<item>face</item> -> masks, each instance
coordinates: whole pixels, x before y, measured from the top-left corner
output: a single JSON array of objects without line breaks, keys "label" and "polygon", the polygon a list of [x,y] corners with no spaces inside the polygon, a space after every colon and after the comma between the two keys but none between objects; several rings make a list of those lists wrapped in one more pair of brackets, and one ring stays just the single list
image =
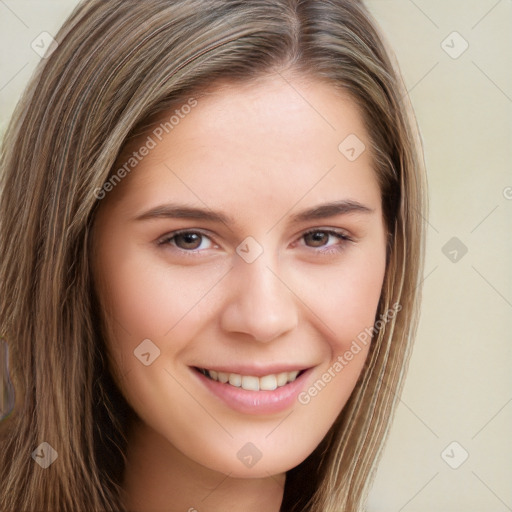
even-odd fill
[{"label": "face", "polygon": [[255,477],[281,474],[302,462],[322,440],[349,398],[364,365],[370,343],[353,345],[359,334],[373,326],[385,272],[386,235],[379,188],[372,164],[369,138],[354,102],[327,84],[297,79],[267,78],[251,85],[224,85],[164,117],[164,122],[176,115],[171,124],[143,136],[125,149],[118,168],[128,162],[129,173],[102,198],[95,225],[93,265],[97,290],[109,328],[107,339],[111,369],[121,390],[138,417],[139,430],[149,438],[158,437],[169,450],[198,465],[236,477]]}]

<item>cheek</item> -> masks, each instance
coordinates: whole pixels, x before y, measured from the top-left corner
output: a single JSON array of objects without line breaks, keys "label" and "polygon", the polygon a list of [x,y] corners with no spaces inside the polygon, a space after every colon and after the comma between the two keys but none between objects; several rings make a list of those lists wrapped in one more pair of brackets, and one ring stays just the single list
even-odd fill
[{"label": "cheek", "polygon": [[[381,293],[384,274],[384,264],[380,265],[377,260],[372,268],[362,265],[353,271],[341,277],[343,284],[337,292],[334,289],[331,296],[330,311],[335,322],[335,331],[343,333],[344,343],[348,338],[353,339],[363,330],[373,324]],[[331,305],[336,302],[336,306]]]},{"label": "cheek", "polygon": [[[108,245],[103,245],[99,258],[102,263],[99,271],[102,283],[101,294],[104,304],[103,313],[109,327],[106,337],[112,372],[125,395],[133,405],[147,401],[147,397],[156,393],[151,384],[155,372],[162,371],[184,351],[190,350],[190,342],[205,323],[206,318],[216,315],[208,296],[229,269],[220,266],[205,268],[190,266],[169,265],[164,258],[135,244],[126,243],[123,236],[111,238]],[[150,352],[151,366],[144,366],[144,360],[136,357]]]},{"label": "cheek", "polygon": [[[196,305],[207,295],[209,291],[222,276],[222,268],[198,269],[191,266],[180,266],[166,264],[164,258],[160,258],[147,249],[135,245],[125,244],[119,253],[113,245],[101,255],[103,282],[108,283],[103,290],[105,300],[118,328],[122,329],[124,338],[128,334],[134,340],[154,337],[160,339],[186,318]],[[116,257],[120,252],[123,257]]]},{"label": "cheek", "polygon": [[321,281],[323,286],[317,287],[310,297],[310,303],[316,305],[314,311],[318,319],[317,327],[323,336],[324,363],[320,366],[317,373],[298,397],[299,409],[305,425],[310,427],[309,436],[317,429],[314,443],[320,442],[347,402],[361,374],[371,345],[371,335],[382,287],[385,270],[385,252],[376,250],[371,257],[360,256],[335,269],[330,269],[328,276],[310,276],[310,286]]},{"label": "cheek", "polygon": [[317,323],[319,329],[329,343],[330,349],[333,356],[345,351],[360,333],[373,326],[382,288],[385,271],[385,251],[382,244],[375,244],[374,249],[355,250],[338,264],[304,273],[304,280],[301,287],[303,296],[307,298],[306,302],[321,321]]}]

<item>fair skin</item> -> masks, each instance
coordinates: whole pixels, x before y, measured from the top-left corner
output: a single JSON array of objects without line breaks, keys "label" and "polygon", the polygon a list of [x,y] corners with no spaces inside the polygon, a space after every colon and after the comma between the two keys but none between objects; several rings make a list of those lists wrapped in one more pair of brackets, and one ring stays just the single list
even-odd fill
[{"label": "fair skin", "polygon": [[[327,85],[316,81],[275,76],[244,85],[224,85],[197,99],[198,103],[100,204],[95,226],[94,280],[110,327],[107,341],[112,368],[118,385],[139,418],[130,428],[124,486],[128,509],[139,512],[220,511],[279,511],[287,471],[302,462],[322,440],[349,398],[364,365],[369,346],[364,347],[306,404],[297,398],[329,371],[361,331],[373,325],[385,271],[386,231],[382,215],[380,193],[368,148],[352,162],[337,147],[349,134],[355,134],[370,149],[370,142],[359,113],[351,99]],[[279,373],[305,370],[296,380],[274,390],[246,390],[229,383],[216,382],[197,369],[236,374],[260,379],[260,386],[274,385]],[[142,351],[147,362],[160,349],[159,357],[146,366],[134,354],[143,340],[152,340]],[[147,134],[131,144],[129,154],[145,143]],[[223,394],[226,387],[240,391],[242,399]],[[335,206],[312,214],[312,210],[332,202]],[[184,208],[205,210],[202,215],[194,214]],[[177,230],[187,230],[188,234],[175,236]]]}]

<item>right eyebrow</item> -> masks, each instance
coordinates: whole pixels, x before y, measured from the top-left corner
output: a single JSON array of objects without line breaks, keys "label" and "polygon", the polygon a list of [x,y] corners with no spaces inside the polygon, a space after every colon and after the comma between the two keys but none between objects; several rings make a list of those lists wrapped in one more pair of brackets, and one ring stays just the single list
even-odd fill
[{"label": "right eyebrow", "polygon": [[161,218],[174,218],[202,220],[227,224],[234,223],[234,219],[227,215],[221,212],[215,212],[211,210],[183,205],[175,204],[163,204],[152,208],[135,217],[133,220],[140,221]]}]

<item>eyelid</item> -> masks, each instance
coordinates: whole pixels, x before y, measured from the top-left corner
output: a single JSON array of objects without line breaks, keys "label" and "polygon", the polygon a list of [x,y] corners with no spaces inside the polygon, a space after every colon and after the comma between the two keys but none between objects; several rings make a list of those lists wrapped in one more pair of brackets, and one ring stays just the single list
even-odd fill
[{"label": "eyelid", "polygon": [[339,243],[333,245],[327,246],[314,247],[308,246],[304,243],[300,244],[314,254],[326,255],[333,254],[338,254],[346,248],[346,244],[355,242],[355,239],[344,229],[328,227],[314,227],[316,228],[311,228],[303,232],[294,244],[299,243],[308,234],[320,232],[335,236],[339,241]]},{"label": "eyelid", "polygon": [[319,232],[323,232],[340,236],[347,239],[352,239],[352,237],[347,230],[339,228],[325,227],[317,227],[308,229],[301,234],[300,237],[303,237],[309,234]]},{"label": "eyelid", "polygon": [[173,231],[172,231],[160,237],[156,240],[156,244],[159,246],[169,245],[173,249],[183,254],[190,255],[196,255],[206,250],[205,249],[199,250],[185,250],[171,244],[170,242],[173,238],[182,234],[189,233],[195,233],[209,239],[214,246],[220,246],[214,239],[211,234],[202,229],[196,228],[185,228]]}]

